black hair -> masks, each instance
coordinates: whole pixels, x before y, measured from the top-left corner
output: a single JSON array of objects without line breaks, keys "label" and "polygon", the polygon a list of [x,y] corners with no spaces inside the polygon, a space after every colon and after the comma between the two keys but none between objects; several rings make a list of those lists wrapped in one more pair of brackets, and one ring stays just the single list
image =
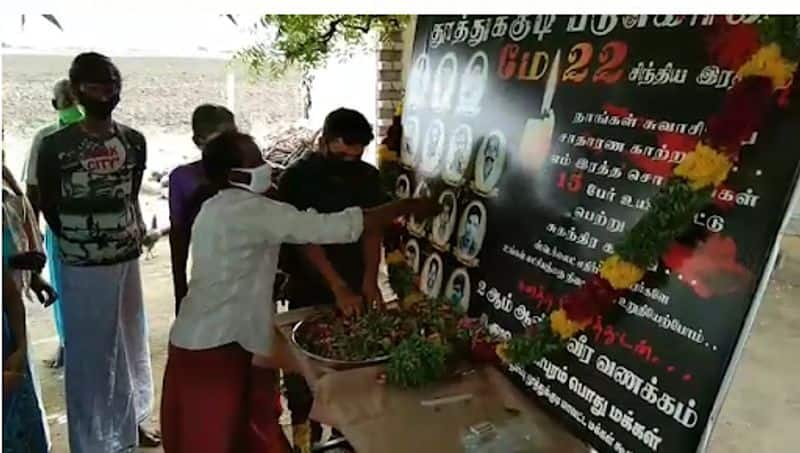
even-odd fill
[{"label": "black hair", "polygon": [[109,57],[96,52],[86,52],[76,56],[73,60],[69,70],[69,80],[73,85],[88,82],[108,82],[115,81],[119,83],[121,78],[118,68],[114,64]]},{"label": "black hair", "polygon": [[476,206],[472,206],[469,210],[467,216],[468,218],[474,215],[478,216],[479,220],[483,217],[482,216],[480,208]]},{"label": "black hair", "polygon": [[370,144],[374,138],[372,127],[364,115],[357,111],[351,109],[339,108],[329,113],[325,119],[322,133],[325,140],[330,141],[341,138],[344,143],[348,145],[354,145],[356,144],[366,146]]},{"label": "black hair", "polygon": [[197,137],[205,137],[216,131],[221,124],[229,122],[234,122],[234,114],[229,110],[223,106],[210,104],[204,104],[197,107],[192,114],[192,125],[193,135]]},{"label": "black hair", "polygon": [[250,139],[250,136],[237,131],[225,131],[208,142],[203,149],[202,154],[202,164],[206,175],[212,183],[218,187],[223,187],[228,185],[229,174],[232,168],[236,168],[241,166],[241,154],[239,144],[242,139]]}]

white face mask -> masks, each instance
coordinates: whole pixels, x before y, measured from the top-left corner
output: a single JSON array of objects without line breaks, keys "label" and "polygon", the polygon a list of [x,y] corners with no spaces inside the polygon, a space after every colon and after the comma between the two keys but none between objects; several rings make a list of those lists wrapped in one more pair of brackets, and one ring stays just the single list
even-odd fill
[{"label": "white face mask", "polygon": [[270,164],[266,163],[254,168],[234,168],[230,171],[235,171],[251,175],[250,176],[250,183],[245,183],[230,181],[228,182],[233,186],[241,188],[257,194],[263,194],[267,192],[271,186],[271,180],[272,168]]}]

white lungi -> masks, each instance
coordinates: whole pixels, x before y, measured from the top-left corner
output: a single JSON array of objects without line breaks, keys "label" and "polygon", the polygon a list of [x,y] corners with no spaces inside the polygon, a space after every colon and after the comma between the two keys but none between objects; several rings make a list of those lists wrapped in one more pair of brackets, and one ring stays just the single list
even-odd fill
[{"label": "white lungi", "polygon": [[138,259],[123,263],[106,266],[80,267],[63,264],[62,272],[63,290],[61,297],[65,338],[65,384],[70,447],[72,453],[109,453],[133,451],[138,443],[138,425],[149,416],[153,399],[153,384],[146,321],[143,304],[142,287]]}]

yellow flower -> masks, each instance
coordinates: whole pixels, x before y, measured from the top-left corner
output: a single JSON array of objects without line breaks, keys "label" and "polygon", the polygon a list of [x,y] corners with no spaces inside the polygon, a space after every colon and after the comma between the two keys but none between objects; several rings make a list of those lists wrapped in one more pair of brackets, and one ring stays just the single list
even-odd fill
[{"label": "yellow flower", "polygon": [[507,351],[508,351],[508,344],[505,342],[496,345],[495,352],[498,357],[502,362],[507,364],[510,363]]},{"label": "yellow flower", "polygon": [[387,145],[380,145],[377,153],[379,162],[385,162],[383,163],[393,162],[397,161],[399,158],[398,154],[394,151],[388,149]]},{"label": "yellow flower", "polygon": [[394,116],[402,116],[403,110],[403,103],[401,100],[396,107],[395,109]]},{"label": "yellow flower", "polygon": [[386,263],[389,265],[397,264],[401,264],[405,263],[405,257],[402,251],[398,250],[394,250],[394,251],[386,255]]},{"label": "yellow flower", "polygon": [[738,78],[744,78],[750,76],[761,76],[771,78],[774,90],[786,87],[789,83],[797,67],[797,63],[790,62],[781,55],[781,49],[778,44],[773,43],[759,49],[745,64],[741,66],[737,72]]},{"label": "yellow flower", "polygon": [[698,190],[710,185],[717,186],[727,179],[728,173],[732,166],[732,163],[725,154],[721,153],[706,145],[698,143],[694,151],[688,154],[684,160],[675,168],[674,174],[686,178],[693,190]]},{"label": "yellow flower", "polygon": [[590,324],[591,324],[591,320],[586,320],[582,322],[576,322],[569,319],[565,310],[563,309],[559,309],[550,314],[550,324],[551,330],[559,336],[562,340],[566,340],[572,337]]},{"label": "yellow flower", "polygon": [[629,289],[643,278],[645,271],[634,264],[624,260],[618,255],[613,255],[601,262],[600,272],[601,277],[608,281],[614,289]]}]

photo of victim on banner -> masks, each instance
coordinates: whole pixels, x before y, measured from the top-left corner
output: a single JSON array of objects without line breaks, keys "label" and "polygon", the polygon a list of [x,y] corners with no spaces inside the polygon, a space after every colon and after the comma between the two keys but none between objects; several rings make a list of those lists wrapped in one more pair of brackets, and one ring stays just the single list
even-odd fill
[{"label": "photo of victim on banner", "polygon": [[412,269],[414,273],[419,273],[420,269],[420,251],[418,242],[414,239],[411,239],[406,242],[405,249],[405,257],[408,264]]},{"label": "photo of victim on banner", "polygon": [[401,157],[406,179],[395,181],[396,193],[435,196],[444,209],[430,222],[409,221],[405,250],[423,294],[443,297],[483,319],[488,329],[502,339],[502,368],[507,378],[578,438],[600,453],[704,452],[774,264],[775,248],[800,173],[796,65],[765,30],[766,15],[534,15],[460,16],[418,16],[406,88]]},{"label": "photo of victim on banner", "polygon": [[422,292],[429,297],[433,298],[437,298],[441,290],[443,275],[443,263],[441,258],[438,254],[434,253],[428,257],[423,266],[420,279]]},{"label": "photo of victim on banner", "polygon": [[472,153],[472,148],[473,140],[471,127],[466,124],[461,124],[452,132],[448,145],[445,166],[442,176],[443,181],[449,185],[458,187],[463,184],[465,179],[466,173],[469,166]]},{"label": "photo of victim on banner", "polygon": [[474,267],[478,265],[477,257],[481,250],[486,232],[486,210],[483,204],[478,201],[473,201],[465,207],[457,231],[457,243],[455,247],[454,254],[458,260],[469,267]]},{"label": "photo of victim on banner", "polygon": [[395,184],[395,194],[398,199],[405,199],[410,197],[411,183],[407,175],[403,174],[398,177]]},{"label": "photo of victim on banner", "polygon": [[448,280],[445,292],[445,297],[455,305],[461,308],[464,313],[468,312],[470,304],[470,293],[471,289],[469,277],[467,270],[464,268],[458,268],[452,272]]},{"label": "photo of victim on banner", "polygon": [[506,158],[506,139],[502,132],[498,131],[492,131],[488,136],[483,139],[480,147],[477,153],[475,165],[475,175],[473,188],[478,194],[486,196],[497,196],[497,191],[496,187],[504,170]]},{"label": "photo of victim on banner", "polygon": [[450,190],[446,190],[441,193],[438,200],[442,208],[441,214],[434,218],[432,223],[431,242],[434,247],[440,250],[447,251],[449,248],[448,244],[455,228],[457,218],[456,207],[457,201],[454,192]]},{"label": "photo of victim on banner", "polygon": [[[428,219],[421,221],[417,221],[413,215],[410,218],[408,225],[408,229],[411,234],[420,237],[424,237],[431,221]],[[427,183],[424,180],[419,182],[414,192],[414,198],[423,198],[430,197],[432,195]]]}]

